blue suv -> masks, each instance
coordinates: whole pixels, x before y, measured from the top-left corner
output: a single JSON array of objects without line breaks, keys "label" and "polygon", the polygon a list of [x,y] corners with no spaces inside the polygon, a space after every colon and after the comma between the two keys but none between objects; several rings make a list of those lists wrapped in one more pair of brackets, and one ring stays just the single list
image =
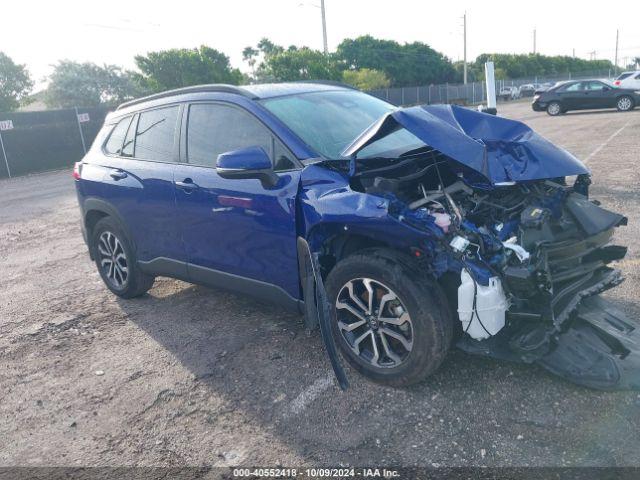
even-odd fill
[{"label": "blue suv", "polygon": [[626,248],[609,244],[615,228],[627,219],[588,200],[589,172],[579,160],[539,136],[521,123],[455,106],[420,106],[401,109],[351,88],[322,82],[243,86],[207,85],[170,91],[123,104],[107,118],[90,151],[74,171],[85,239],[102,279],[113,293],[125,299],[140,296],[152,287],[155,276],[166,276],[254,296],[301,312],[309,329],[318,326],[341,386],[347,385],[340,358],[374,381],[398,387],[418,382],[436,370],[452,345],[471,353],[537,364],[571,380],[597,388],[638,387],[637,327],[596,294],[621,283],[622,275],[608,264],[625,256]]}]

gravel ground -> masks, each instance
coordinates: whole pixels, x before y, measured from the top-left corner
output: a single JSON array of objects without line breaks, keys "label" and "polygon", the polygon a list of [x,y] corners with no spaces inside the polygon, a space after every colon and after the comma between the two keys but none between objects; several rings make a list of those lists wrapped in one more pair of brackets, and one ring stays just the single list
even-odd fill
[{"label": "gravel ground", "polygon": [[[454,350],[436,375],[418,386],[400,390],[377,386],[348,371],[352,386],[345,394],[336,387],[318,334],[306,335],[299,317],[239,296],[160,278],[148,295],[136,300],[120,301],[103,286],[80,235],[79,216],[70,172],[56,172],[0,182],[0,465],[110,466],[269,465],[521,466],[597,465],[602,466],[640,466],[640,395],[636,392],[603,393],[575,386],[554,377],[539,368],[476,358]],[[640,171],[637,165],[640,142],[640,111],[624,114],[615,112],[575,113],[555,118],[532,112],[526,102],[501,106],[501,114],[521,120],[586,161],[594,174],[593,195],[606,206],[629,215],[630,226],[618,230],[617,241],[630,247],[628,258],[619,264],[628,280],[608,295],[635,318],[640,312],[639,246],[640,226]]]}]

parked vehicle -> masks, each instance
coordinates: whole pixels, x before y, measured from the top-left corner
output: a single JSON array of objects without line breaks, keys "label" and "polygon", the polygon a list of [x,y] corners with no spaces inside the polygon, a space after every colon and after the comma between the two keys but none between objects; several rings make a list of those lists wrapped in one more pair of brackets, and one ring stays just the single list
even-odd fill
[{"label": "parked vehicle", "polygon": [[503,86],[498,93],[498,97],[504,100],[514,100],[520,97],[520,92],[517,86]]},{"label": "parked vehicle", "polygon": [[[150,289],[156,276],[167,276],[273,301],[304,314],[308,328],[318,326],[341,387],[348,385],[335,345],[355,369],[374,381],[398,387],[420,381],[437,369],[453,343],[469,353],[537,363],[561,376],[595,388],[628,388],[637,383],[638,329],[596,294],[621,283],[621,273],[607,265],[624,257],[627,248],[607,245],[616,227],[627,219],[588,201],[589,172],[579,160],[540,137],[522,123],[456,106],[426,106],[401,109],[353,89],[332,84],[294,83],[237,87],[216,85],[185,88],[128,102],[109,115],[88,154],[74,169],[84,236],[104,284],[123,299],[140,296]],[[569,186],[564,177],[575,175],[577,180]]]},{"label": "parked vehicle", "polygon": [[534,84],[535,86],[535,90],[534,94],[536,94],[544,92],[548,90],[556,85],[561,82],[557,82],[559,83],[545,82],[547,83],[538,84]]},{"label": "parked vehicle", "polygon": [[536,90],[536,87],[532,84],[525,84],[521,86],[519,90],[521,98],[522,97],[529,97],[533,96]]},{"label": "parked vehicle", "polygon": [[571,110],[616,108],[620,111],[631,111],[640,101],[640,91],[619,88],[600,80],[581,80],[560,83],[548,90],[534,96],[531,108],[535,111],[545,111],[552,116],[556,116]]},{"label": "parked vehicle", "polygon": [[614,84],[616,87],[629,89],[640,90],[640,71],[628,71],[621,74],[614,80]]}]

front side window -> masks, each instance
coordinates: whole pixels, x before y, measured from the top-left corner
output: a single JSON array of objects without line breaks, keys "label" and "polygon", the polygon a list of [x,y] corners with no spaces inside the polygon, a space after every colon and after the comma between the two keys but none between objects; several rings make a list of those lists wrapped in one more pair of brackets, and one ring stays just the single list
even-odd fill
[{"label": "front side window", "polygon": [[178,117],[179,107],[174,105],[173,107],[163,108],[147,111],[140,114],[136,130],[134,151],[133,156],[139,159],[157,161],[170,162],[175,160],[174,152],[175,130]]},{"label": "front side window", "polygon": [[187,136],[187,150],[189,163],[206,166],[215,166],[219,154],[254,146],[262,147],[272,160],[275,170],[287,170],[295,167],[287,150],[272,134],[268,128],[252,115],[236,107],[219,104],[195,104],[190,106],[189,110]]},{"label": "front side window", "polygon": [[111,133],[105,145],[105,149],[106,153],[113,155],[121,155],[122,151],[123,143],[129,126],[131,122],[131,115],[122,119],[116,124]]}]

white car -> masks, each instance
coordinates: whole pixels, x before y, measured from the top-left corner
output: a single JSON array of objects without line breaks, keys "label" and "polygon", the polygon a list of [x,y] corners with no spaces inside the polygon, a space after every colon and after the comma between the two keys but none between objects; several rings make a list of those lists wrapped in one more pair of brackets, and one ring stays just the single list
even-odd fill
[{"label": "white car", "polygon": [[504,100],[514,100],[520,98],[520,91],[518,87],[514,86],[503,86],[500,90],[497,96]]},{"label": "white car", "polygon": [[636,90],[640,89],[640,70],[638,71],[629,71],[621,73],[613,82],[616,87],[621,88],[632,89]]}]

